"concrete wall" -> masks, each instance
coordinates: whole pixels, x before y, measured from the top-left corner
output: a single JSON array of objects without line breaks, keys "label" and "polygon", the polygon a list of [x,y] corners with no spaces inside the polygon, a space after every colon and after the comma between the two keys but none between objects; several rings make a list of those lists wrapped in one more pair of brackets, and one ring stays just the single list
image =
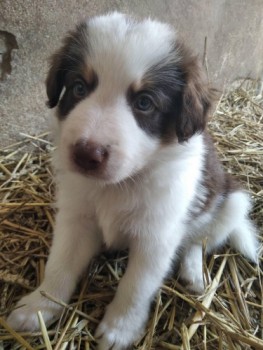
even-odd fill
[{"label": "concrete wall", "polygon": [[[164,21],[168,21],[176,27],[180,35],[194,50],[203,59],[205,49],[206,55],[205,63],[209,79],[216,87],[221,89],[235,79],[248,76],[256,78],[262,77],[263,67],[263,0],[111,0],[42,0],[0,0],[0,30],[13,34],[16,40],[13,47],[6,49],[5,38],[0,34],[0,59],[7,61],[8,49],[12,57],[12,74],[1,74],[6,76],[0,84],[0,120],[1,134],[0,145],[6,145],[19,138],[19,132],[38,133],[47,129],[47,122],[50,117],[50,113],[45,106],[45,93],[44,82],[47,69],[47,59],[58,46],[66,31],[73,27],[76,22],[85,17],[116,10],[141,16],[152,16]],[[18,44],[18,49],[10,50]]]}]

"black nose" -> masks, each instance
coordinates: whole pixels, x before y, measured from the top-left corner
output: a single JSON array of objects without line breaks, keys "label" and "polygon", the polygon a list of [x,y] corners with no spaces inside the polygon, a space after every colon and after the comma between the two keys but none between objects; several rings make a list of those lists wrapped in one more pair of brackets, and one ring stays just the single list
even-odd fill
[{"label": "black nose", "polygon": [[76,144],[72,146],[72,159],[75,164],[80,170],[84,170],[85,172],[97,170],[101,170],[105,165],[108,158],[109,153],[107,148],[101,145],[85,140],[79,140]]}]

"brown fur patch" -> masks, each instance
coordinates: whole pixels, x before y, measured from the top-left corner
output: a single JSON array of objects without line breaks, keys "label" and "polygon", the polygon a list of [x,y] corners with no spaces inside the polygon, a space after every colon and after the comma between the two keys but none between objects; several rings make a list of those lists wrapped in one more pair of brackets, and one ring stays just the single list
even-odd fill
[{"label": "brown fur patch", "polygon": [[208,119],[208,115],[214,96],[214,92],[206,83],[201,69],[196,58],[179,42],[168,55],[165,59],[149,69],[141,79],[131,84],[128,93],[128,101],[131,106],[134,100],[141,92],[149,94],[155,102],[155,109],[151,114],[147,114],[134,111],[135,118],[140,126],[147,132],[161,139],[164,144],[176,141],[182,142],[186,141],[193,135],[204,131]]},{"label": "brown fur patch", "polygon": [[183,87],[178,114],[178,121],[176,125],[176,130],[179,142],[187,140],[194,134],[198,132],[202,132],[205,128],[208,118],[208,114],[212,105],[212,102],[215,96],[215,91],[210,88],[207,83],[197,58],[182,44],[177,43],[175,49],[180,58],[179,66],[178,68],[181,73],[181,78],[183,83]]},{"label": "brown fur patch", "polygon": [[[206,131],[204,134],[204,144],[206,149],[205,160],[202,179],[199,185],[199,192],[201,195],[197,195],[193,202],[191,213],[191,217],[196,217],[210,209],[214,202],[217,197],[221,199],[221,205],[224,201],[224,199],[228,197],[228,195],[236,191],[241,190],[240,184],[233,179],[231,175],[225,172],[222,165],[217,156],[213,141],[210,135]],[[202,189],[205,191],[206,195],[202,196]]]},{"label": "brown fur patch", "polygon": [[86,64],[86,56],[88,52],[88,41],[87,43],[88,32],[87,23],[82,23],[77,26],[75,31],[69,33],[69,35],[65,38],[63,42],[63,46],[51,57],[50,62],[50,68],[47,76],[46,83],[46,90],[48,98],[47,104],[51,108],[55,107],[58,103],[63,88],[65,84],[65,78],[67,73],[72,72],[86,72],[85,68]]}]

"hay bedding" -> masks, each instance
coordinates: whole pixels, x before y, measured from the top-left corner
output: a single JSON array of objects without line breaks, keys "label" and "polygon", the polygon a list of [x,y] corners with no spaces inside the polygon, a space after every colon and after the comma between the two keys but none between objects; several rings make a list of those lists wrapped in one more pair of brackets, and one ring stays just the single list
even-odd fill
[{"label": "hay bedding", "polygon": [[[54,210],[52,206],[54,194],[54,186],[51,173],[50,153],[52,146],[46,133],[37,137],[23,135],[23,141],[1,150],[0,175],[0,314],[0,349],[94,349],[96,344],[93,336],[95,328],[102,316],[106,306],[114,294],[119,280],[124,272],[127,260],[127,253],[103,256],[94,261],[87,272],[88,276],[83,278],[69,305],[65,305],[64,312],[59,322],[47,330],[40,314],[41,331],[37,333],[18,333],[8,327],[4,320],[5,316],[20,297],[34,289],[43,278],[45,264],[50,246],[52,229],[54,225]],[[204,266],[204,277],[211,276],[211,281],[204,295],[200,297],[191,296],[177,280],[176,275],[168,278],[155,299],[145,334],[137,344],[135,349],[165,349],[170,350],[185,349],[263,349],[263,301],[262,270],[226,247],[221,251],[206,259]],[[262,237],[263,221],[263,106],[262,84],[254,81],[247,80],[239,82],[226,94],[222,97],[209,127],[214,136],[221,159],[228,170],[239,178],[252,194],[254,202],[254,209],[251,215],[259,227]],[[260,263],[262,263],[262,238],[261,239]],[[29,143],[34,151],[27,152]],[[45,296],[52,299],[50,295]]]}]

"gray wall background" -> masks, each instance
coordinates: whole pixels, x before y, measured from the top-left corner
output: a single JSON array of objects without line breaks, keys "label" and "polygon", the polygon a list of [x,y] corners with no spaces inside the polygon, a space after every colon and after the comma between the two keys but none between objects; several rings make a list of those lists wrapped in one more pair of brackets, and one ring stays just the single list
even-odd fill
[{"label": "gray wall background", "polygon": [[[47,70],[47,59],[58,47],[63,36],[80,20],[90,16],[116,10],[142,17],[149,16],[169,22],[177,28],[180,37],[203,59],[206,37],[206,67],[210,82],[216,87],[222,90],[235,79],[243,77],[261,78],[263,71],[263,0],[111,0],[85,0],[75,1],[69,0],[45,1],[21,0],[0,0],[0,30],[12,33],[16,38],[18,49],[12,51],[12,72],[0,82],[0,145],[5,146],[20,138],[19,132],[36,134],[48,129],[48,122],[52,114],[45,106],[46,97],[44,83]],[[2,37],[2,50],[0,37],[0,53],[3,57],[4,46]]]}]

